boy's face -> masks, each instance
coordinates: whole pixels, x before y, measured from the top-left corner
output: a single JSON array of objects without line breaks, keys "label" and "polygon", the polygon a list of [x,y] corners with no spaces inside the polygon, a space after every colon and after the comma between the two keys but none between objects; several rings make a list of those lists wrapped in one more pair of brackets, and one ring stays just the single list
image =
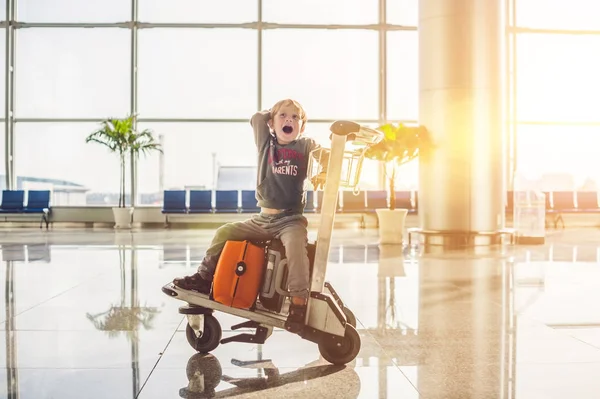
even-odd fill
[{"label": "boy's face", "polygon": [[298,136],[303,132],[305,127],[297,108],[293,104],[282,105],[269,122],[269,126],[273,129],[280,144],[287,144],[297,139]]}]

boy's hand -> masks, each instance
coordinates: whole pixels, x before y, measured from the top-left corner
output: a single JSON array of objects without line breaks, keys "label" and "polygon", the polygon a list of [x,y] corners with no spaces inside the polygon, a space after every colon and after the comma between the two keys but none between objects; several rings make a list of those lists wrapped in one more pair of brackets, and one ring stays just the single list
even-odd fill
[{"label": "boy's hand", "polygon": [[311,182],[314,188],[314,190],[318,190],[320,186],[323,189],[326,181],[326,173],[322,172],[313,177],[312,179],[311,177]]}]

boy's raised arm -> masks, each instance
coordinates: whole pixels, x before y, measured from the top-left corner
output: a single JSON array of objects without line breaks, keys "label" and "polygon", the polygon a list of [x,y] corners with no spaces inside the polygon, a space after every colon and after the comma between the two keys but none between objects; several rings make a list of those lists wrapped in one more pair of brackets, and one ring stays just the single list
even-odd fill
[{"label": "boy's raised arm", "polygon": [[253,128],[255,141],[256,146],[260,148],[263,145],[267,142],[270,136],[270,129],[267,122],[271,119],[270,110],[266,110],[255,113],[251,118],[250,123]]}]

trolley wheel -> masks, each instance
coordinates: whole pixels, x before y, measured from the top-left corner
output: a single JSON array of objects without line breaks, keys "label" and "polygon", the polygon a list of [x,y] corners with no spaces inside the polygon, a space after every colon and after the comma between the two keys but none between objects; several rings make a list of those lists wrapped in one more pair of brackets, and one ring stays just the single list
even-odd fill
[{"label": "trolley wheel", "polygon": [[344,306],[343,308],[343,312],[346,317],[347,321],[350,325],[356,329],[356,318],[354,314],[348,307]]},{"label": "trolley wheel", "polygon": [[198,338],[192,327],[188,324],[186,328],[186,336],[189,344],[197,351],[201,353],[207,353],[217,348],[220,343],[222,335],[222,329],[217,319],[211,315],[204,315],[204,327],[201,335]]},{"label": "trolley wheel", "polygon": [[346,324],[345,331],[345,335],[342,342],[339,345],[328,342],[322,342],[318,344],[319,351],[322,357],[327,361],[335,365],[344,365],[355,359],[359,352],[361,347],[361,340],[359,335],[355,328],[349,324]]}]

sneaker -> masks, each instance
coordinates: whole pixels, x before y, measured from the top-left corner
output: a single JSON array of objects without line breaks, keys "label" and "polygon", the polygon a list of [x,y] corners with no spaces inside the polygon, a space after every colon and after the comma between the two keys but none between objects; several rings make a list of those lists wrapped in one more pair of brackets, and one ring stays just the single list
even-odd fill
[{"label": "sneaker", "polygon": [[299,333],[303,328],[305,324],[305,320],[307,304],[299,305],[291,303],[289,307],[289,311],[288,316],[285,325],[286,330],[293,333]]},{"label": "sneaker", "polygon": [[185,290],[191,290],[196,291],[203,294],[209,295],[211,290],[212,282],[203,279],[199,273],[192,274],[194,275],[177,278],[173,279],[173,284],[178,287]]}]

